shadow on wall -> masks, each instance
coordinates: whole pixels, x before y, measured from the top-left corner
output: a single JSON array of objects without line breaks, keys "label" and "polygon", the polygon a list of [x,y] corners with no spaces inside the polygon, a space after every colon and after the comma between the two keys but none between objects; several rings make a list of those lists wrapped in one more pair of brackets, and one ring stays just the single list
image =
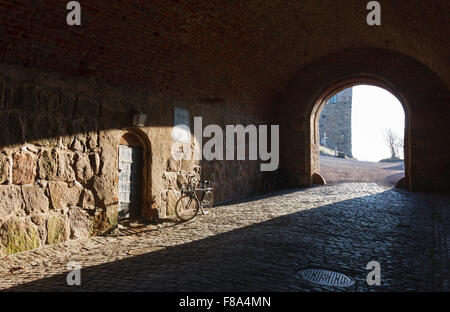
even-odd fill
[{"label": "shadow on wall", "polygon": [[[94,135],[98,130],[120,129],[132,126],[131,124],[133,105],[122,103],[123,107],[116,101],[112,101],[111,106],[105,105],[104,101],[99,100],[100,96],[92,97],[87,94],[77,95],[69,91],[64,91],[60,89],[49,88],[35,84],[10,80],[0,77],[0,92],[3,96],[0,105],[0,122],[1,128],[0,141],[1,147],[5,147],[24,144],[26,142],[43,146],[58,146],[62,144],[70,148],[81,149],[88,139],[90,146],[96,146],[95,138],[86,137],[90,134]],[[60,137],[62,137],[62,142],[58,142]]]},{"label": "shadow on wall", "polygon": [[[373,260],[379,261],[383,269],[382,285],[375,289],[382,291],[418,290],[423,291],[440,290],[441,274],[433,259],[434,242],[430,209],[419,204],[415,205],[412,196],[389,190],[382,193],[343,201],[274,218],[270,220],[184,244],[100,265],[83,268],[81,272],[81,286],[66,286],[66,274],[59,274],[11,288],[7,291],[296,291],[307,290],[313,287],[329,290],[334,289],[305,284],[295,275],[298,270],[308,267],[322,267],[348,274],[356,279],[355,286],[339,289],[353,291],[367,291],[369,287],[366,283],[366,264]],[[196,235],[187,223],[182,235]],[[273,207],[283,214],[283,204]],[[387,203],[395,198],[399,204],[392,206]],[[236,213],[237,222],[240,216]],[[78,262],[84,263],[81,257]]]}]

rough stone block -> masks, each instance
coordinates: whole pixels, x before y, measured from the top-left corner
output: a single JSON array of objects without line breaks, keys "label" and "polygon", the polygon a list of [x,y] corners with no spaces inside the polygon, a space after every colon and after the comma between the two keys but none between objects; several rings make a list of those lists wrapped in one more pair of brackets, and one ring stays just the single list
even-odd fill
[{"label": "rough stone block", "polygon": [[57,156],[58,156],[57,152],[54,150],[43,150],[40,155],[38,162],[38,174],[39,178],[44,180],[53,181],[57,180],[58,160]]},{"label": "rough stone block", "polygon": [[175,207],[176,203],[180,197],[179,191],[173,190],[172,189],[167,191],[167,206],[166,210],[167,216],[174,216],[175,214]]},{"label": "rough stone block", "polygon": [[11,254],[25,251],[34,249],[39,247],[40,245],[39,235],[36,226],[28,220],[15,218],[8,221],[4,224],[0,230],[1,242],[0,248],[3,249],[5,254]]},{"label": "rough stone block", "polygon": [[189,178],[188,176],[189,172],[185,171],[181,171],[178,175],[177,182],[178,188],[187,187],[189,183]]},{"label": "rough stone block", "polygon": [[93,163],[93,168],[94,174],[98,175],[100,173],[101,161],[100,155],[98,153],[94,153],[89,156],[91,163],[92,165]]},{"label": "rough stone block", "polygon": [[106,214],[105,212],[107,223],[108,221],[108,228],[109,228],[116,225],[118,222],[118,205],[110,205],[106,207]]},{"label": "rough stone block", "polygon": [[77,180],[83,183],[87,183],[92,177],[94,174],[93,169],[92,169],[89,157],[85,154],[77,153],[76,168],[76,176]]},{"label": "rough stone block", "polygon": [[27,185],[22,187],[22,192],[25,204],[25,210],[27,214],[45,213],[49,211],[49,199],[45,196],[44,191],[36,184],[31,185]]},{"label": "rough stone block", "polygon": [[5,220],[5,218],[14,212],[19,210],[22,208],[23,202],[21,194],[21,189],[17,186],[9,186],[3,185],[5,186],[0,186],[0,220]]},{"label": "rough stone block", "polygon": [[93,131],[89,131],[86,135],[87,139],[86,140],[86,147],[91,150],[95,149],[98,145],[98,137],[97,133]]},{"label": "rough stone block", "polygon": [[40,214],[38,215],[34,215],[30,218],[32,222],[39,226],[42,226],[46,224],[47,220],[47,216],[44,214]]},{"label": "rough stone block", "polygon": [[167,171],[174,172],[179,171],[181,168],[181,160],[176,160],[171,157],[171,158],[168,159],[167,166]]},{"label": "rough stone block", "polygon": [[[74,136],[65,134],[67,135],[61,135],[61,146],[65,147],[66,148],[70,148],[74,139]],[[66,130],[67,129],[63,130],[66,131]]]},{"label": "rough stone block", "polygon": [[10,176],[11,161],[10,157],[6,156],[7,155],[0,154],[0,184],[8,183]]},{"label": "rough stone block", "polygon": [[177,186],[177,179],[178,173],[174,172],[164,172],[162,176],[163,187],[166,189],[172,188],[176,188]]},{"label": "rough stone block", "polygon": [[116,202],[117,202],[117,197],[115,188],[115,184],[111,177],[110,176],[106,176],[100,177],[94,176],[92,186],[93,184],[93,190],[100,201],[102,201],[104,206],[107,206]]},{"label": "rough stone block", "polygon": [[96,208],[94,215],[94,218],[92,219],[93,223],[93,232],[96,236],[97,235],[101,233],[110,228],[110,224],[106,221],[106,215],[104,210],[100,208]]},{"label": "rough stone block", "polygon": [[92,232],[92,222],[88,214],[78,207],[70,207],[68,214],[69,218],[70,232],[70,238],[72,239],[85,238],[90,236]]},{"label": "rough stone block", "polygon": [[66,240],[67,238],[67,230],[65,220],[61,217],[57,215],[54,215],[50,216],[47,222],[47,244],[54,244],[62,242]]},{"label": "rough stone block", "polygon": [[85,189],[84,189],[83,193],[82,204],[82,208],[90,210],[95,208],[95,199],[93,194],[92,191]]},{"label": "rough stone block", "polygon": [[74,154],[70,152],[58,152],[58,165],[57,176],[58,174],[57,180],[62,181],[68,182],[72,182],[75,181],[75,173],[72,167],[73,160],[74,156]]},{"label": "rough stone block", "polygon": [[74,137],[74,139],[70,146],[70,148],[76,151],[83,152],[87,149],[85,148],[86,144],[86,139],[83,133]]},{"label": "rough stone block", "polygon": [[83,188],[77,185],[70,187],[67,183],[58,181],[58,182],[49,182],[50,197],[53,208],[58,210],[60,209],[64,209],[71,206],[79,206],[80,198]]},{"label": "rough stone block", "polygon": [[17,152],[13,154],[12,180],[13,184],[23,185],[26,184],[30,184],[34,182],[36,175],[36,156],[32,153],[21,151],[22,152]]},{"label": "rough stone block", "polygon": [[181,170],[188,171],[193,170],[193,169],[195,162],[193,159],[188,160],[182,159],[181,162]]}]

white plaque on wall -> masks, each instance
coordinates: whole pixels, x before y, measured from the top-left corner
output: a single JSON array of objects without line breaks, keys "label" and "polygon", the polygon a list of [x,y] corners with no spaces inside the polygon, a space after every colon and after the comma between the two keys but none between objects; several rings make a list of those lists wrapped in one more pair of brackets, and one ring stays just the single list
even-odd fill
[{"label": "white plaque on wall", "polygon": [[174,107],[174,126],[172,132],[172,136],[173,140],[178,142],[185,143],[190,143],[191,136],[190,131],[190,115],[188,110],[177,107]]}]

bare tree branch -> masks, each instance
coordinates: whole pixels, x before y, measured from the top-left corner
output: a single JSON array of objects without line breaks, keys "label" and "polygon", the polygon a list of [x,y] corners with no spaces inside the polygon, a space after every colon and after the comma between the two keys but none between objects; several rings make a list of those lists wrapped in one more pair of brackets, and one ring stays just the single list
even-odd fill
[{"label": "bare tree branch", "polygon": [[399,159],[400,157],[400,153],[403,147],[403,138],[395,133],[391,128],[389,128],[384,131],[383,135],[385,142],[387,145],[391,153],[391,158],[395,159],[395,158]]}]

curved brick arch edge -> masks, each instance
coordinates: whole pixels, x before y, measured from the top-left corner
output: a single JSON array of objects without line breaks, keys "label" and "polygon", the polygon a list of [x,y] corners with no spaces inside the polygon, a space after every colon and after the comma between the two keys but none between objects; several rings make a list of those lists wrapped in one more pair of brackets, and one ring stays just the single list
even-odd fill
[{"label": "curved brick arch edge", "polygon": [[303,68],[293,77],[279,93],[274,102],[275,118],[274,122],[280,124],[280,165],[290,173],[288,179],[291,186],[303,186],[312,184],[312,175],[319,170],[317,130],[317,114],[323,104],[333,93],[357,84],[370,84],[384,88],[397,97],[404,107],[405,113],[405,168],[408,189],[419,191],[439,191],[450,192],[450,189],[446,182],[450,179],[450,161],[446,151],[450,143],[448,135],[450,122],[449,89],[437,75],[424,65],[404,55],[388,50],[367,48],[340,51],[321,58]]},{"label": "curved brick arch edge", "polygon": [[409,128],[410,124],[409,119],[409,109],[406,101],[392,85],[387,81],[380,77],[373,76],[365,74],[367,75],[354,75],[350,77],[345,77],[341,80],[332,82],[322,93],[309,112],[311,125],[310,132],[310,139],[309,143],[311,147],[312,145],[310,161],[312,179],[314,185],[314,176],[320,172],[319,147],[319,121],[321,112],[325,104],[333,95],[342,91],[343,90],[359,85],[369,85],[381,88],[389,92],[397,98],[402,106],[405,115],[404,142],[404,152],[405,174],[403,185],[403,188],[409,189],[409,176],[410,164],[409,157],[410,153],[409,136]]}]

